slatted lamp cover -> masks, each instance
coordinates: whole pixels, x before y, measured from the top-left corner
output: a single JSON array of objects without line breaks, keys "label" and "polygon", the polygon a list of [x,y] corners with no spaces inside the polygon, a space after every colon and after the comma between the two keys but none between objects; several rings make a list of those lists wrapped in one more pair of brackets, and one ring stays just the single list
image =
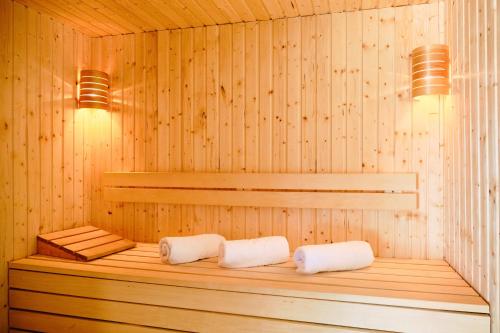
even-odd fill
[{"label": "slatted lamp cover", "polygon": [[109,110],[109,77],[107,73],[95,70],[82,70],[80,77],[79,100],[79,108],[87,108]]},{"label": "slatted lamp cover", "polygon": [[437,44],[415,48],[412,53],[412,96],[416,97],[424,95],[447,95],[449,92],[449,51],[447,45]]}]

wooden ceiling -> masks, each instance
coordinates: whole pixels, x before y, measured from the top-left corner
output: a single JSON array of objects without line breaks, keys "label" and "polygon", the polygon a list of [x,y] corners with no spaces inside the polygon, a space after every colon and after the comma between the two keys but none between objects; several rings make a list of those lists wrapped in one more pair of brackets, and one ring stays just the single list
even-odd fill
[{"label": "wooden ceiling", "polygon": [[89,36],[101,36],[123,34],[138,32],[193,27],[199,26],[263,20],[347,11],[424,3],[430,2],[430,0],[15,0],[18,2],[47,14],[76,28]]}]

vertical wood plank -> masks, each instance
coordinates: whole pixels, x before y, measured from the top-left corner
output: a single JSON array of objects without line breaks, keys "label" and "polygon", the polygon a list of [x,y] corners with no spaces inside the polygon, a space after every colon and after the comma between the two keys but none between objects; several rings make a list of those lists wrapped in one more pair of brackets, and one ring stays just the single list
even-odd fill
[{"label": "vertical wood plank", "polygon": [[[110,170],[112,157],[112,113],[107,110],[95,110],[95,121],[93,126],[96,130],[94,138],[97,142],[95,158],[99,158],[98,166],[96,169],[96,176],[93,180],[93,183],[96,183],[96,189],[100,207],[97,213],[96,217],[101,226],[107,230],[112,230],[112,211],[113,203],[103,200],[103,174],[106,170]],[[100,52],[96,53],[96,68],[100,69],[107,73],[113,73],[115,65],[113,55],[112,36],[107,36],[100,39]],[[109,84],[113,88],[113,81]],[[113,80],[113,74],[109,77]],[[113,90],[118,89],[118,87],[114,87]]]},{"label": "vertical wood plank", "polygon": [[[412,118],[412,169],[418,173],[419,205],[418,211],[414,215],[411,224],[410,236],[411,244],[412,257],[419,258],[426,258],[427,254],[427,240],[428,236],[427,227],[428,223],[427,208],[427,189],[428,179],[427,175],[428,167],[428,112],[435,112],[435,107],[432,102],[432,98],[413,99]],[[425,44],[427,41],[426,36],[426,29],[428,29],[429,19],[426,6],[412,6],[413,15],[412,38],[412,49]]]},{"label": "vertical wood plank", "polygon": [[[183,29],[181,32],[181,100],[182,136],[181,140],[182,144],[182,171],[193,171],[194,165],[194,152],[193,101],[193,87],[194,73],[193,68],[194,46],[194,29]],[[193,233],[194,211],[194,206],[181,206],[182,235],[190,235]]]},{"label": "vertical wood plank", "polygon": [[[124,97],[123,88],[123,80],[124,76],[122,71],[124,67],[123,60],[123,36],[113,36],[111,40],[112,48],[111,52],[113,61],[109,72],[111,79],[111,141],[111,155],[110,170],[118,170],[122,171],[124,169],[123,164],[123,139],[124,135],[123,130],[124,126],[123,115],[123,102]],[[120,235],[124,235],[124,224],[123,203],[113,203],[111,207],[112,213],[110,231]]]},{"label": "vertical wood plank", "polygon": [[52,35],[51,36],[53,41],[52,54],[53,61],[52,64],[52,156],[53,163],[52,168],[52,231],[62,230],[64,227],[64,207],[63,188],[64,184],[63,161],[63,117],[64,107],[63,84],[63,71],[65,62],[64,55],[64,48],[63,25],[54,20]]},{"label": "vertical wood plank", "polygon": [[[219,26],[209,26],[206,32],[206,59],[207,63],[206,74],[206,84],[207,94],[206,98],[207,108],[207,114],[206,125],[207,129],[206,146],[206,167],[208,172],[215,172],[219,171]],[[207,207],[207,221],[208,227],[207,231],[212,232],[218,232],[219,212],[219,207]]]},{"label": "vertical wood plank", "polygon": [[[395,39],[396,43],[395,50],[395,83],[396,87],[395,92],[396,96],[395,105],[396,110],[395,115],[394,150],[395,148],[395,172],[409,172],[411,163],[411,128],[412,124],[411,111],[411,91],[410,89],[411,81],[409,73],[411,48],[412,44],[411,25],[413,15],[411,7],[397,7],[395,15]],[[406,258],[411,256],[411,251],[409,235],[410,216],[410,212],[406,211],[397,211],[395,214],[395,238],[394,253],[396,257]]]},{"label": "vertical wood plank", "polygon": [[460,127],[461,149],[460,154],[461,164],[460,173],[461,199],[463,204],[461,206],[461,220],[460,230],[461,252],[460,259],[464,274],[469,279],[471,279],[469,270],[471,257],[470,253],[471,247],[466,245],[471,237],[470,230],[470,206],[468,206],[470,199],[470,176],[468,167],[470,160],[470,149],[468,144],[470,135],[469,131],[470,129],[470,85],[469,60],[468,56],[469,52],[469,29],[468,25],[469,17],[469,7],[466,2],[462,12],[462,31],[461,48],[459,52],[463,55],[461,65],[461,70],[464,75],[461,79],[461,110]]},{"label": "vertical wood plank", "polygon": [[63,157],[63,203],[64,207],[63,214],[63,229],[69,229],[75,226],[75,219],[74,212],[76,199],[74,195],[74,154],[74,135],[76,90],[74,86],[76,80],[74,51],[75,47],[74,42],[74,30],[64,25],[63,30],[63,56],[64,60],[63,75],[63,107],[62,111],[63,119],[63,149],[62,153]]},{"label": "vertical wood plank", "polygon": [[[449,98],[445,97],[442,100],[444,105],[443,120],[442,124],[444,137],[443,138],[444,160],[444,193],[443,197],[444,201],[444,207],[443,216],[444,224],[443,233],[444,258],[448,263],[450,260],[451,254],[449,245],[450,241],[449,233],[450,229],[449,223],[446,222],[450,220],[451,214],[450,204],[451,188],[451,152],[449,148],[450,144],[450,137],[451,129],[447,126],[450,122],[451,114],[450,115],[451,106],[449,103]],[[446,25],[443,32],[444,36],[444,42],[448,42],[451,35],[451,28],[452,22],[447,20],[447,15],[451,9],[451,3],[446,2],[442,14],[440,10],[440,17],[444,18]],[[450,60],[451,58],[452,48],[449,44]],[[452,74],[450,69],[450,71],[450,77]]]},{"label": "vertical wood plank", "polygon": [[457,217],[459,222],[455,231],[455,235],[458,253],[458,264],[459,270],[465,273],[465,254],[466,248],[464,244],[466,240],[465,237],[466,210],[465,199],[465,177],[466,170],[464,167],[465,156],[464,152],[465,142],[465,131],[464,127],[465,123],[464,118],[466,110],[465,107],[465,82],[466,78],[463,76],[465,63],[464,53],[465,33],[464,19],[465,11],[465,6],[461,5],[458,9],[458,16],[457,21],[458,25],[458,29],[460,36],[457,40],[457,64],[458,70],[463,74],[459,77],[458,84],[458,90],[457,95],[459,103],[458,111],[459,116],[456,121],[458,141],[456,147],[457,161],[457,181],[458,213]]},{"label": "vertical wood plank", "polygon": [[[232,164],[233,160],[232,155],[232,116],[233,102],[232,79],[232,70],[233,64],[232,60],[233,46],[233,27],[230,25],[219,26],[219,57],[218,61],[219,65],[219,142],[220,147],[219,166],[221,172],[231,172],[233,168]],[[231,207],[220,207],[219,212],[219,233],[227,238],[231,238]]]},{"label": "vertical wood plank", "polygon": [[[122,165],[124,171],[134,171],[135,167],[134,163],[135,157],[135,113],[134,100],[135,90],[134,86],[135,82],[135,35],[125,35],[123,38],[123,76],[122,80],[123,88],[123,106],[122,110],[123,116],[123,158]],[[133,240],[134,237],[134,218],[135,206],[131,203],[123,203],[123,236]]]},{"label": "vertical wood plank", "polygon": [[[332,172],[347,172],[347,52],[337,52],[338,49],[342,50],[347,48],[347,22],[345,13],[334,13],[332,16],[332,89],[331,93],[332,99]],[[337,242],[347,240],[347,222],[345,210],[333,210],[332,240]]]},{"label": "vertical wood plank", "polygon": [[26,256],[28,251],[27,234],[27,227],[26,223],[28,218],[27,209],[27,198],[28,194],[27,181],[27,90],[27,22],[28,24],[26,7],[17,3],[14,3],[13,13],[14,17],[13,34],[13,65],[12,106],[14,111],[13,128],[13,144],[12,148],[14,152],[12,156],[13,160],[13,191],[14,245],[14,258],[20,258]]},{"label": "vertical wood plank", "polygon": [[[272,158],[273,152],[271,148],[272,144],[272,129],[273,85],[273,21],[259,22],[259,41],[258,48],[259,52],[258,56],[259,62],[259,81],[258,130],[258,156],[259,164],[258,166],[259,172],[268,173],[272,172]],[[259,213],[259,236],[271,236],[273,231],[272,214],[272,208],[260,208]]]},{"label": "vertical wood plank", "polygon": [[[255,22],[245,23],[245,64],[244,68],[245,72],[245,98],[244,115],[245,137],[245,145],[244,149],[245,155],[245,172],[249,173],[258,171],[259,165],[259,156],[258,152],[259,144],[259,85],[259,24]],[[259,207],[249,207],[245,209],[245,238],[256,238],[259,234]]]},{"label": "vertical wood plank", "polygon": [[[109,150],[111,142],[111,118],[108,112],[104,110],[87,109],[86,111],[90,116],[89,127],[91,131],[88,136],[91,147],[91,179],[90,179],[92,190],[92,222],[103,228],[108,229],[110,225],[110,203],[102,201],[102,173],[109,168],[111,151]],[[111,37],[91,39],[91,46],[90,67],[107,72],[109,72],[111,64]]]},{"label": "vertical wood plank", "polygon": [[41,32],[40,36],[41,52],[41,65],[42,69],[41,76],[41,116],[40,124],[41,154],[41,200],[40,233],[47,233],[52,231],[52,142],[52,71],[52,63],[51,50],[53,47],[53,40],[51,36],[52,29],[51,20],[46,16],[42,14],[41,21]]},{"label": "vertical wood plank", "polygon": [[[105,126],[101,121],[101,112],[93,109],[86,109],[90,118],[87,125],[89,132],[85,134],[89,140],[90,154],[90,167],[91,203],[91,220],[94,225],[104,228],[102,215],[103,209],[103,203],[100,199],[100,184],[99,179],[102,172],[102,165],[103,161],[101,157],[102,145],[103,140],[105,140],[102,130]],[[101,69],[102,57],[102,38],[91,39],[91,49],[90,62],[91,68],[96,68]]]},{"label": "vertical wood plank", "polygon": [[[146,66],[145,59],[145,33],[135,34],[135,59],[134,76],[135,80],[134,85],[134,135],[134,149],[135,153],[134,160],[134,171],[146,171],[146,113],[146,75],[145,70]],[[146,205],[142,203],[135,203],[134,214],[134,239],[138,241],[146,241]]]},{"label": "vertical wood plank", "polygon": [[[454,111],[453,115],[450,115],[450,135],[449,146],[451,158],[451,165],[450,172],[451,176],[450,193],[450,221],[455,220],[456,211],[455,208],[455,171],[455,130],[454,123],[456,116],[455,103],[452,103],[451,111]],[[450,50],[451,68],[450,72],[452,77],[451,82],[451,91],[454,100],[456,89],[456,38],[457,36],[455,27],[456,19],[454,19],[449,23],[452,25],[450,39]],[[455,223],[449,223],[449,230],[450,264],[455,265],[456,256],[455,247],[455,239],[454,235]],[[455,3],[451,3],[450,14],[456,10]]]},{"label": "vertical wood plank", "polygon": [[[367,10],[362,12],[362,81],[362,145],[362,169],[363,173],[376,173],[378,170],[378,153],[379,99],[379,86],[378,75],[379,61],[378,52],[379,48],[378,41],[379,33],[378,28],[379,14],[379,10]],[[375,255],[378,255],[378,216],[376,211],[370,210],[362,210],[362,239],[370,243]],[[380,113],[386,113],[385,109]]]},{"label": "vertical wood plank", "polygon": [[[157,81],[158,69],[157,59],[158,49],[158,32],[145,34],[145,139],[145,170],[154,172],[158,170],[158,93]],[[158,242],[158,233],[157,204],[146,204],[146,213],[145,240],[149,242]]]},{"label": "vertical wood plank", "polygon": [[[232,140],[232,172],[245,172],[245,137],[246,133],[245,122],[245,98],[246,94],[245,77],[245,43],[246,37],[244,24],[236,24],[233,26],[232,57],[232,102]],[[231,236],[234,239],[241,239],[245,237],[245,227],[246,223],[245,216],[245,208],[241,207],[232,207]]]},{"label": "vertical wood plank", "polygon": [[[79,109],[78,113],[82,120],[83,144],[83,203],[83,223],[87,225],[91,223],[92,209],[92,188],[91,179],[92,181],[91,172],[91,129],[91,115],[84,109]],[[82,47],[83,51],[81,55],[81,68],[91,68],[91,38],[84,38],[82,41]]]},{"label": "vertical wood plank", "polygon": [[500,137],[500,124],[499,107],[500,103],[498,81],[498,74],[500,57],[499,46],[499,12],[498,5],[489,1],[484,1],[484,10],[486,26],[485,38],[487,57],[486,55],[487,82],[488,128],[489,132],[488,139],[488,169],[489,171],[488,198],[490,222],[489,230],[490,258],[489,266],[491,278],[489,285],[489,299],[491,306],[491,331],[494,332],[500,330],[500,250],[500,228],[499,224],[500,218],[500,155],[499,151]]},{"label": "vertical wood plank", "polygon": [[[84,225],[85,200],[84,199],[84,158],[84,128],[85,112],[78,109],[78,97],[79,99],[78,85],[73,83],[73,87],[74,119],[73,160],[73,187],[74,209],[73,214],[75,227],[79,227]],[[84,58],[83,54],[87,51],[85,47],[85,42],[86,36],[79,32],[74,31],[73,37],[74,50],[73,48],[74,66],[74,82],[79,82],[79,75],[84,66]]]},{"label": "vertical wood plank", "polygon": [[13,258],[13,186],[12,182],[13,176],[13,166],[11,158],[13,150],[13,102],[12,98],[13,78],[13,61],[12,57],[13,47],[13,2],[9,1],[0,1],[0,39],[2,47],[0,49],[0,106],[0,122],[4,125],[0,127],[0,150],[1,156],[7,156],[10,158],[0,158],[0,219],[5,222],[0,224],[0,329],[6,331],[8,328],[8,270],[7,262]]},{"label": "vertical wood plank", "polygon": [[[461,145],[459,136],[461,131],[460,126],[462,107],[462,103],[455,103],[455,110],[454,111],[456,115],[453,120],[453,130],[452,134],[454,143],[453,144],[453,172],[454,200],[453,204],[454,212],[454,220],[458,223],[453,223],[452,237],[453,237],[452,245],[453,245],[454,258],[453,262],[455,267],[460,266],[460,257],[461,259],[459,234],[460,230],[460,197],[463,193],[460,189],[460,159]],[[456,75],[453,78],[454,87],[453,88],[453,98],[461,98],[460,87],[461,81],[460,76],[457,75],[461,68],[459,60],[459,54],[460,50],[458,40],[463,36],[458,34],[458,29],[461,19],[458,14],[458,2],[454,8],[455,16],[454,24],[456,25],[454,29],[456,33],[454,38],[453,49],[453,56],[454,62],[452,59],[453,69]]]},{"label": "vertical wood plank", "polygon": [[[194,114],[193,126],[194,136],[194,171],[206,171],[207,137],[207,84],[206,71],[207,67],[206,58],[206,28],[195,28],[194,33],[194,90],[193,94]],[[207,229],[207,220],[206,207],[194,206],[194,219],[193,234],[205,233]]]},{"label": "vertical wood plank", "polygon": [[[493,156],[489,157],[489,149],[494,147],[489,147],[490,138],[488,112],[489,104],[487,86],[488,85],[487,76],[488,69],[487,56],[488,47],[487,42],[487,24],[486,1],[478,0],[476,9],[478,22],[478,68],[477,77],[479,106],[477,110],[479,127],[479,143],[480,147],[479,156],[479,189],[481,198],[479,207],[481,219],[480,229],[485,237],[482,251],[482,255],[490,255],[495,252],[491,252],[495,247],[495,242],[491,237],[491,233],[494,232],[494,225],[489,224],[493,216],[490,215],[490,205],[490,192],[490,178],[489,180],[490,172],[494,174],[495,170],[489,170],[489,161]],[[488,278],[489,282],[488,285],[482,285],[481,290],[483,294],[487,294],[494,295],[494,288],[492,284],[495,279],[493,275],[495,271],[493,266],[495,261],[490,259],[488,262],[484,261],[482,262],[485,272],[491,271],[491,275]],[[492,321],[492,327],[494,324],[495,317]],[[466,54],[461,56],[465,58]],[[465,7],[465,3],[461,6]]]},{"label": "vertical wood plank", "polygon": [[[301,37],[302,43],[301,56],[301,65],[302,69],[301,78],[301,159],[301,172],[306,173],[312,173],[316,172],[316,150],[317,146],[316,137],[317,130],[316,126],[317,110],[316,97],[316,30],[315,17],[310,16],[301,18]],[[301,244],[314,244],[316,240],[316,212],[311,209],[301,209]]]},{"label": "vertical wood plank", "polygon": [[[479,114],[473,110],[478,110],[479,106],[479,87],[477,75],[471,75],[469,80],[470,90],[470,106],[471,110],[470,119],[470,137],[469,141],[470,151],[470,159],[471,163],[470,168],[471,200],[470,204],[471,214],[471,220],[474,230],[474,243],[473,260],[474,264],[473,279],[480,279],[480,251],[482,244],[480,237],[479,238],[481,220],[480,216],[481,212],[480,207],[480,192],[479,171],[480,165],[479,152],[482,148],[480,144],[479,131]],[[469,68],[471,73],[479,73],[479,47],[477,1],[470,2],[470,54]]]},{"label": "vertical wood plank", "polygon": [[[428,117],[428,170],[428,174],[427,205],[428,209],[427,230],[428,237],[427,244],[427,254],[426,258],[433,259],[443,259],[443,161],[442,140],[441,140],[442,103],[440,103],[440,96],[433,97],[434,106]],[[431,44],[435,44],[440,42],[439,2],[427,5],[428,21],[427,43]],[[470,208],[468,220],[470,221]],[[470,188],[470,180],[468,183]],[[472,241],[472,234],[470,238]]]},{"label": "vertical wood plank", "polygon": [[[169,50],[170,46],[169,41],[169,31],[158,31],[158,44],[157,48],[158,52],[157,59],[158,70],[157,75],[157,92],[158,114],[157,124],[158,128],[158,144],[157,148],[158,160],[158,171],[169,171],[169,130],[170,128],[169,109]],[[158,227],[159,239],[168,235],[168,217],[169,205],[163,204],[158,204],[157,209],[158,219],[157,223]]]},{"label": "vertical wood plank", "polygon": [[[181,93],[181,30],[170,31],[169,50],[169,140],[169,161],[170,171],[181,171],[182,165],[182,135]],[[177,236],[182,233],[181,208],[177,205],[170,205],[168,215],[169,224],[168,227],[168,235]]]},{"label": "vertical wood plank", "polygon": [[[347,59],[346,65],[347,75],[346,82],[347,88],[346,92],[347,110],[347,127],[346,131],[347,135],[346,149],[347,153],[346,168],[348,172],[362,172],[362,166],[362,77],[361,73],[362,69],[362,36],[363,28],[362,13],[358,11],[346,13],[347,39],[346,47]],[[349,210],[347,213],[347,239],[352,240],[358,240],[362,239],[362,212],[357,210]]]},{"label": "vertical wood plank", "polygon": [[[396,58],[395,49],[395,11],[393,7],[379,10],[379,23],[378,39],[379,43],[378,58],[378,77],[379,93],[378,106],[379,110],[378,129],[378,173],[394,172],[395,160],[395,141],[394,137],[395,125],[395,62]],[[382,257],[394,257],[395,227],[394,211],[378,211],[378,255]]]},{"label": "vertical wood plank", "polygon": [[[448,146],[450,153],[450,183],[449,214],[450,222],[454,220],[456,215],[455,204],[455,194],[456,196],[455,185],[455,130],[454,123],[456,115],[454,99],[456,88],[456,38],[457,36],[455,27],[456,19],[450,20],[452,14],[456,9],[455,3],[450,3],[449,7],[450,7],[448,19],[450,22],[450,34],[449,38],[450,42],[450,71],[451,81],[450,85],[451,89],[450,115],[450,121],[448,126],[449,130],[449,142]],[[447,223],[448,227],[450,255],[449,260],[450,265],[454,265],[456,260],[455,243],[454,231],[455,227],[455,223]]]},{"label": "vertical wood plank", "polygon": [[33,10],[28,9],[27,13],[28,17],[27,54],[27,73],[28,77],[26,89],[27,93],[27,125],[30,130],[30,135],[27,135],[27,182],[28,190],[27,207],[28,211],[27,222],[27,228],[28,254],[32,254],[36,253],[36,235],[38,235],[40,224],[40,185],[41,181],[40,166],[40,102],[40,79],[41,75],[40,58],[40,46],[39,42],[40,28],[40,15]]},{"label": "vertical wood plank", "polygon": [[[288,108],[291,104],[287,100],[290,95],[287,91],[292,83],[287,85],[288,78],[287,73],[288,60],[287,53],[290,53],[290,48],[294,44],[289,41],[291,32],[296,30],[298,19],[281,19],[273,21],[273,74],[272,139],[271,147],[273,156],[272,163],[272,172],[293,172],[292,166],[287,160],[287,156],[291,156],[289,145],[291,141],[287,136],[291,133],[287,126],[291,126],[287,118]],[[294,223],[293,218],[289,217],[287,226],[287,210],[280,208],[273,208],[272,225],[273,235],[282,235],[288,238],[291,248],[295,238],[299,235],[293,231],[298,229],[298,223]],[[296,43],[295,47],[299,47]]]},{"label": "vertical wood plank", "polygon": [[[332,85],[332,15],[322,15],[317,17],[316,22],[316,32],[317,42],[315,63],[317,64],[317,84],[316,99],[317,111],[317,115],[316,119],[317,123],[317,145],[316,154],[317,172],[322,173],[330,173],[332,169],[332,97],[331,93]],[[317,210],[316,222],[317,226],[316,231],[316,242],[320,244],[323,243],[331,243],[332,239],[332,210]]]},{"label": "vertical wood plank", "polygon": [[[278,151],[281,155],[282,147],[286,148],[285,162],[282,160],[276,161],[277,166],[285,164],[286,171],[296,173],[301,172],[301,125],[302,95],[301,88],[302,84],[301,33],[302,28],[301,23],[301,18],[293,18],[287,20],[286,31],[287,46],[286,53],[282,54],[279,53],[275,54],[274,64],[280,64],[279,71],[274,77],[275,89],[275,103],[273,109],[274,114],[273,119],[275,126],[273,129],[273,156]],[[290,208],[283,210],[287,215],[283,217],[278,209],[274,210],[274,221],[286,221],[286,234],[291,250],[292,250],[302,242],[301,225],[301,214],[300,209]],[[284,106],[280,103],[281,99],[286,99],[286,114],[281,113]],[[282,42],[278,38],[278,44],[274,46],[275,50],[279,52],[282,47]],[[283,168],[278,167],[272,171],[283,171]],[[280,31],[274,31],[280,38]],[[282,85],[285,85],[286,90],[281,90]],[[287,79],[284,84],[282,75]],[[286,65],[282,67],[284,60]],[[280,95],[286,93],[286,97]],[[279,29],[283,27],[275,27]]]}]

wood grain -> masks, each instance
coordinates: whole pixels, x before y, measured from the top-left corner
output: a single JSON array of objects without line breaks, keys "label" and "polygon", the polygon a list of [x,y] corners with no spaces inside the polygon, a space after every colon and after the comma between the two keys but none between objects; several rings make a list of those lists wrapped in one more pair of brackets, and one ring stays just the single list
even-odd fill
[{"label": "wood grain", "polygon": [[158,30],[197,27],[206,25],[236,23],[302,16],[316,15],[339,12],[427,3],[431,0],[409,0],[399,1],[377,0],[351,0],[347,1],[321,0],[296,0],[292,1],[278,0],[183,0],[168,2],[161,2],[153,0],[142,1],[140,6],[132,1],[122,5],[119,1],[98,2],[94,1],[77,3],[69,5],[63,0],[44,2],[36,0],[15,0],[20,3],[42,11],[62,22],[72,25],[90,37],[124,34]]},{"label": "wood grain", "polygon": [[[253,323],[269,329],[275,323],[307,331],[312,327],[336,330],[338,326],[356,329],[372,329],[398,331],[411,331],[413,327],[425,328],[430,331],[452,330],[459,332],[475,331],[486,332],[489,326],[488,305],[445,262],[437,260],[376,259],[372,267],[350,272],[332,272],[309,276],[296,275],[293,262],[241,270],[225,270],[218,268],[216,261],[209,259],[183,265],[164,265],[159,260],[155,244],[139,244],[136,248],[87,263],[79,263],[39,256],[19,260],[11,264],[10,279],[10,299],[16,310],[11,312],[14,327],[27,327],[17,320],[18,316],[40,318],[41,324],[49,325],[41,313],[49,313],[53,316],[63,315],[90,320],[112,321],[116,323],[142,325],[145,318],[156,327],[184,330],[198,330],[203,322],[204,329],[233,330],[231,318],[237,321],[242,329]],[[302,311],[306,307],[314,310],[309,312]],[[331,316],[332,311],[343,315]],[[395,315],[399,320],[388,320]],[[112,307],[115,311],[102,311]],[[182,319],[189,314],[190,320]],[[360,321],[360,313],[365,320]]]},{"label": "wood grain", "polygon": [[[144,93],[146,106],[158,99],[157,138],[149,137],[144,148],[140,140],[143,126],[142,118],[127,111],[124,116],[124,143],[141,149],[123,149],[123,156],[113,156],[119,151],[111,151],[111,159],[139,165],[143,158],[155,160],[156,150],[161,163],[155,171],[179,172],[195,169],[199,174],[209,173],[200,181],[213,186],[227,182],[212,173],[242,172],[245,179],[263,177],[261,173],[320,173],[324,170],[340,173],[360,173],[359,180],[366,175],[390,172],[412,173],[419,166],[418,183],[419,209],[387,211],[379,218],[379,212],[333,210],[330,218],[327,211],[302,211],[297,208],[261,208],[258,213],[251,207],[242,210],[226,206],[182,208],[177,205],[162,204],[161,209],[147,213],[137,210],[137,219],[130,213],[124,221],[123,235],[133,239],[157,240],[160,234],[180,235],[213,230],[232,238],[267,234],[286,235],[294,247],[307,241],[313,243],[331,240],[366,239],[388,256],[424,258],[442,256],[442,204],[441,186],[426,187],[429,179],[439,185],[442,181],[437,171],[444,158],[438,152],[419,162],[419,156],[433,150],[440,131],[435,119],[442,116],[440,107],[429,118],[418,115],[412,120],[412,100],[408,89],[410,58],[414,34],[423,41],[434,38],[444,17],[435,4],[393,8],[390,12],[374,9],[366,13],[339,13],[309,18],[293,18],[239,25],[227,25],[189,30],[174,30],[162,35],[161,44],[156,34],[146,38],[152,45],[143,50],[138,46],[115,53],[116,61],[125,58],[122,77],[136,94],[135,105]],[[156,75],[146,75],[144,83],[135,66],[126,66],[127,62],[144,55],[147,50],[157,52],[158,66]],[[149,186],[162,181],[145,173],[142,180]],[[433,128],[432,132],[412,135],[414,126]],[[129,110],[131,98],[124,89],[123,110]],[[261,178],[271,184],[284,176]],[[95,215],[103,217],[114,213],[112,208]],[[324,74],[331,58],[331,88],[329,75]],[[331,28],[332,47],[325,45],[328,34]],[[104,68],[113,64],[110,58],[102,60]],[[142,214],[149,216],[147,226],[143,226]],[[168,67],[168,80],[161,77]],[[394,183],[403,184],[401,179],[393,178]],[[206,121],[203,113],[206,95]],[[298,181],[282,178],[283,183]],[[128,39],[137,40],[137,36],[127,35]],[[392,93],[396,97],[393,105],[390,99]],[[168,60],[164,53],[168,43]],[[202,47],[205,34],[207,47]],[[125,234],[135,229],[136,235]],[[258,43],[258,62],[255,47]]]},{"label": "wood grain", "polygon": [[374,191],[397,192],[413,192],[417,190],[416,185],[417,175],[410,173],[380,173],[376,174],[324,173],[225,173],[183,172],[107,172],[103,176],[103,186],[111,187],[180,188],[230,189],[295,190],[339,191]]},{"label": "wood grain", "polygon": [[[19,3],[8,0],[1,0],[0,5],[0,39],[2,46],[0,53],[0,91],[0,155],[0,250],[0,331],[6,331],[8,306],[5,285],[7,277],[7,262],[15,258],[21,258],[36,252],[36,236],[40,233],[45,233],[84,224],[84,212],[90,208],[90,200],[85,201],[83,189],[85,172],[89,175],[89,165],[84,165],[83,140],[83,127],[89,115],[76,110],[76,71],[85,66],[85,55],[90,53],[89,37],[73,29],[72,25],[66,25]],[[90,184],[91,177],[87,177],[86,182]]]},{"label": "wood grain", "polygon": [[499,248],[499,185],[499,128],[498,105],[499,96],[498,79],[499,40],[498,29],[499,20],[497,7],[486,1],[473,1],[469,3],[463,2],[451,2],[439,10],[446,10],[448,23],[447,40],[450,47],[450,55],[451,99],[442,101],[451,109],[444,117],[445,193],[444,197],[445,215],[444,226],[445,236],[444,251],[446,259],[491,305],[491,332],[500,330]]},{"label": "wood grain", "polygon": [[315,192],[249,191],[224,191],[196,189],[128,188],[103,188],[103,199],[109,202],[164,203],[183,205],[194,205],[229,206],[238,208],[245,207],[272,207],[295,208],[347,209],[356,210],[361,208],[372,210],[417,209],[417,193],[368,193]]}]

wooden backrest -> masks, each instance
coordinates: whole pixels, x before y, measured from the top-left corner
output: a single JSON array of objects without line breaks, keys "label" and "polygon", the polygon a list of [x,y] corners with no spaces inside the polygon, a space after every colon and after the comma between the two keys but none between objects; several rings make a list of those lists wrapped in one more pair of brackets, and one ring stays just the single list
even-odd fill
[{"label": "wooden backrest", "polygon": [[359,209],[417,209],[416,174],[408,173],[360,174],[299,174],[249,173],[169,173],[127,172],[129,173],[104,173],[104,199],[108,201],[202,205],[261,207]]}]

